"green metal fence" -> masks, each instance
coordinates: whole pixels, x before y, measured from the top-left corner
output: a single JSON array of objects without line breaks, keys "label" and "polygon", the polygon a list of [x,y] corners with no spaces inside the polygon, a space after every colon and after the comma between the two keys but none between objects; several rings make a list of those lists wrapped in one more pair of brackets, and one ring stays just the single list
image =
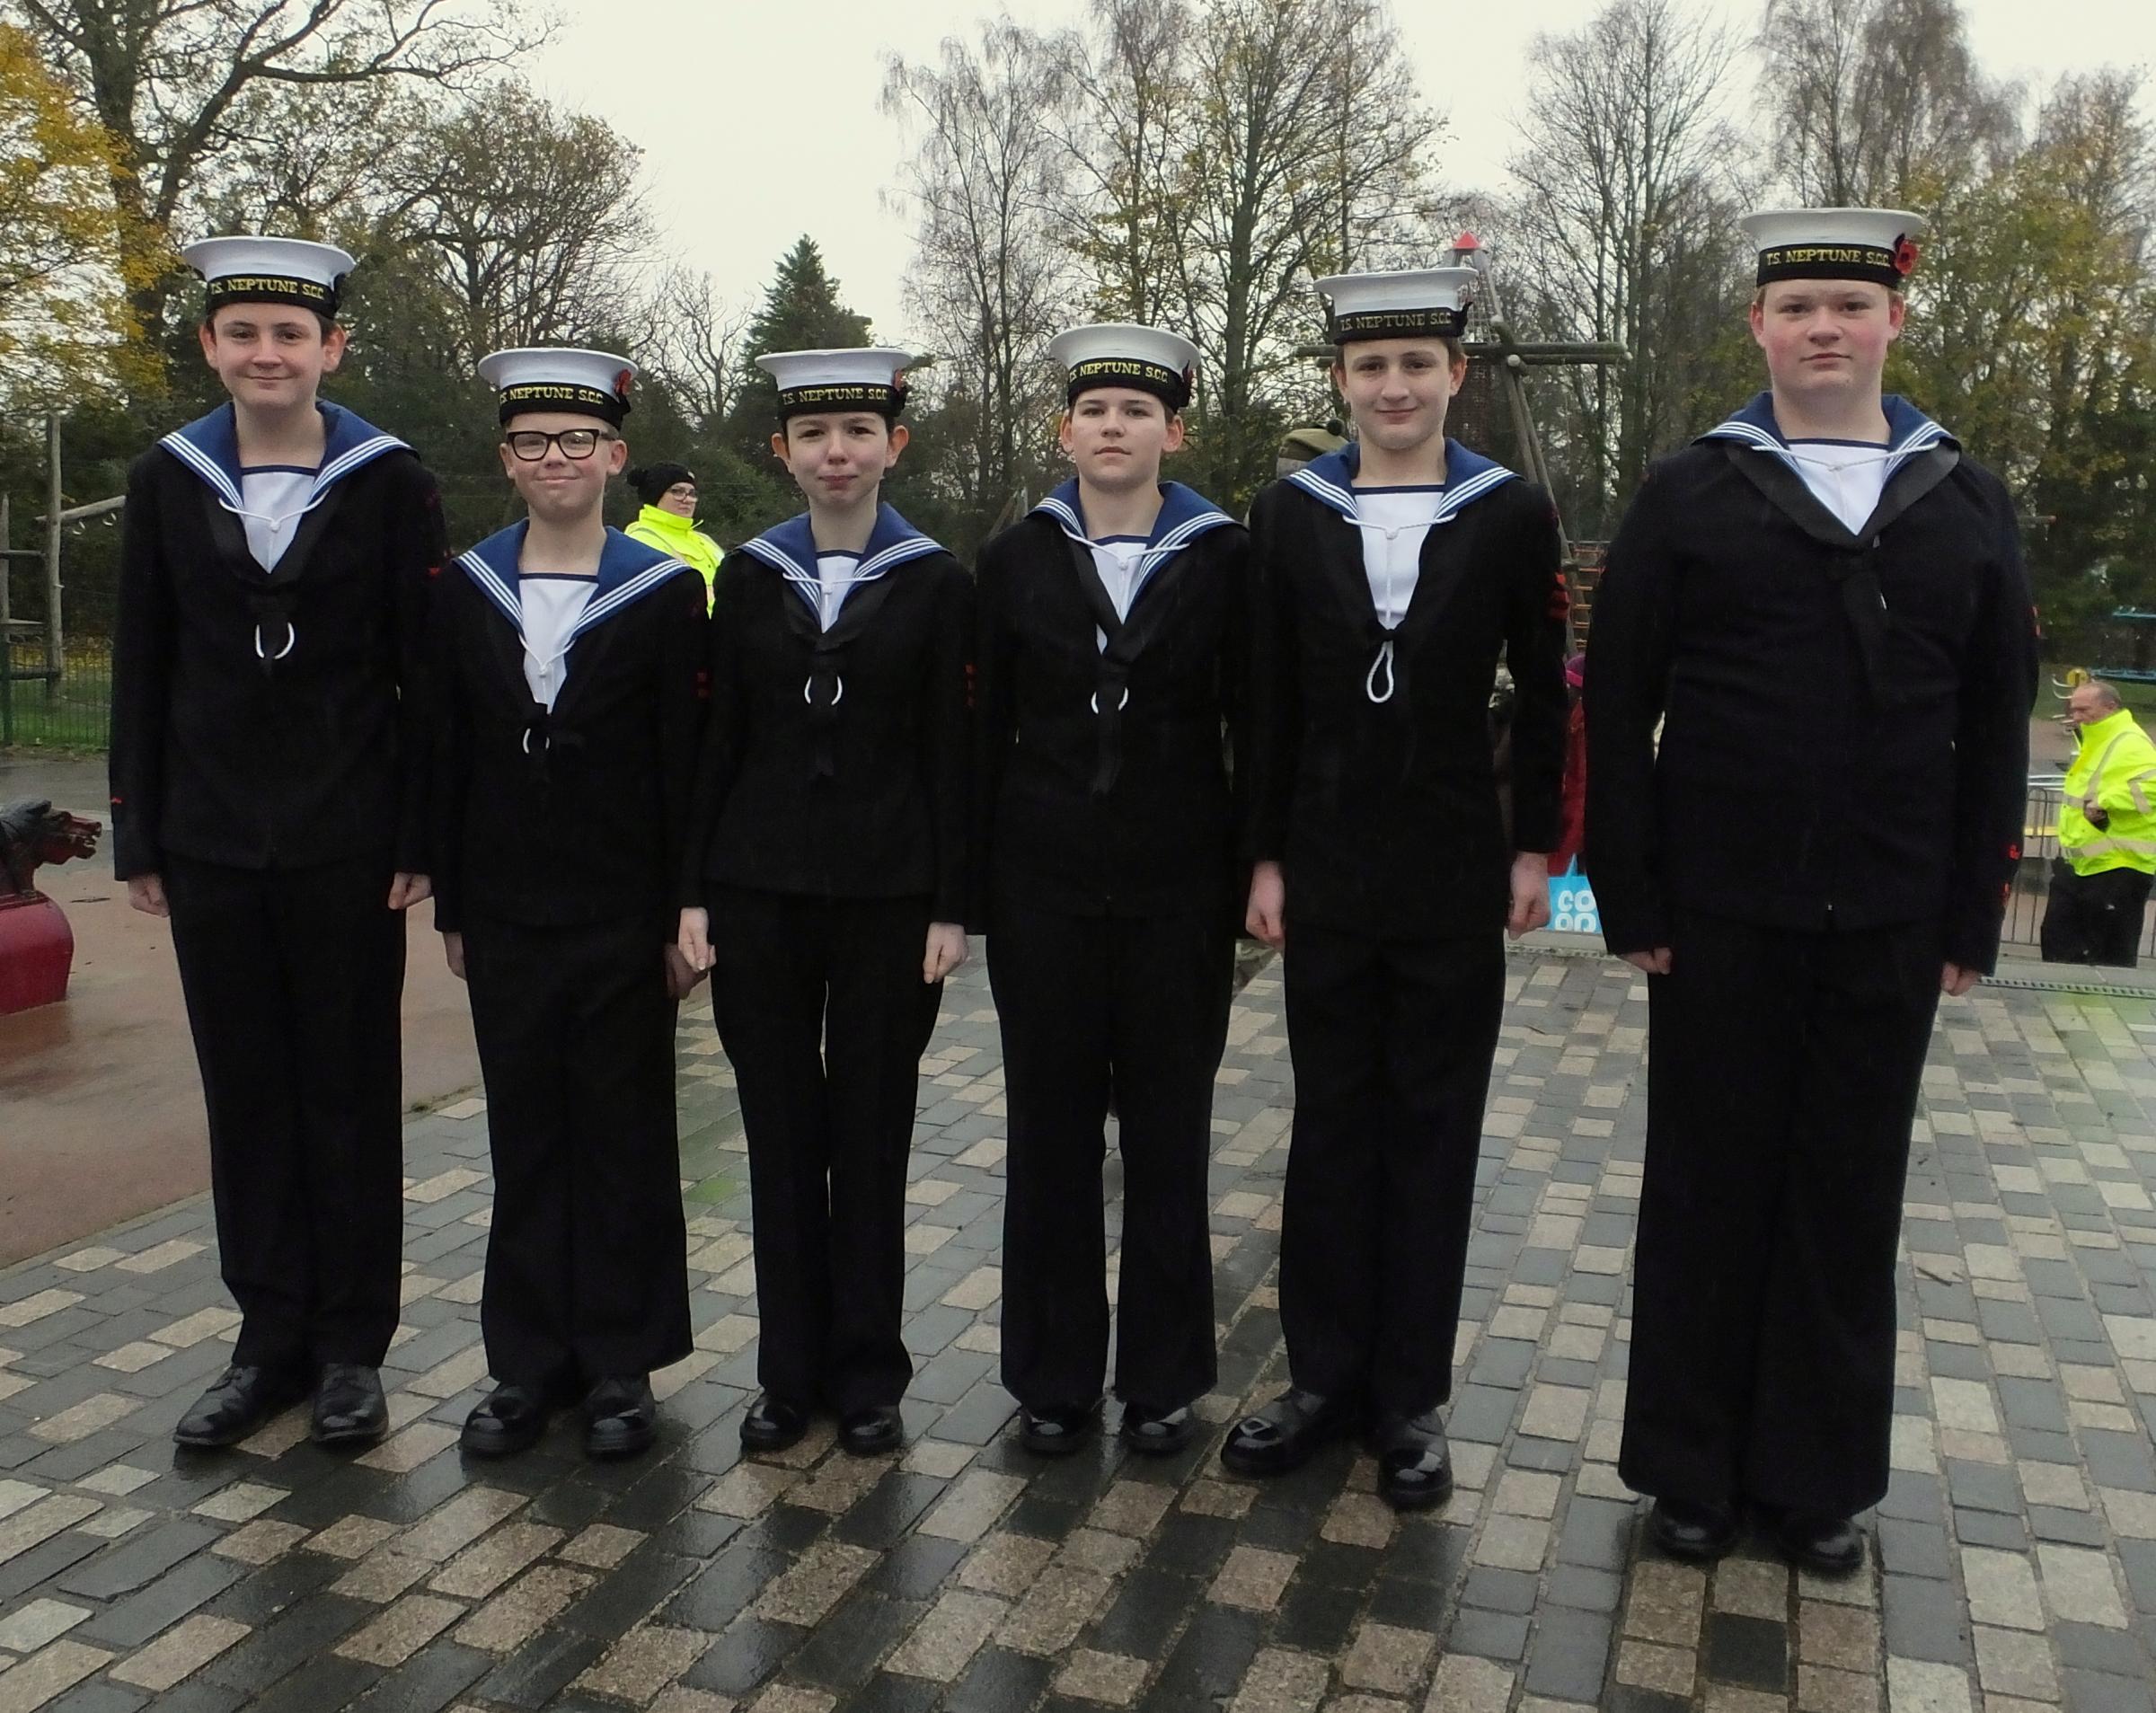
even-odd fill
[{"label": "green metal fence", "polygon": [[57,673],[49,670],[42,628],[31,620],[11,623],[5,649],[7,671],[0,675],[0,746],[99,751],[109,746],[112,663],[109,640],[92,636],[69,636]]}]

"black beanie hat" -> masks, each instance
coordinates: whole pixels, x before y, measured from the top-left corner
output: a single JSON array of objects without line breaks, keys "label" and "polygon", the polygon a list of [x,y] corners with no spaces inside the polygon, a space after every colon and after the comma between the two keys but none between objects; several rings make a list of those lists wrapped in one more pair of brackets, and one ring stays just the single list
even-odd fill
[{"label": "black beanie hat", "polygon": [[696,480],[693,472],[679,463],[659,463],[627,472],[627,481],[645,504],[656,504],[673,486],[685,481],[694,484]]}]

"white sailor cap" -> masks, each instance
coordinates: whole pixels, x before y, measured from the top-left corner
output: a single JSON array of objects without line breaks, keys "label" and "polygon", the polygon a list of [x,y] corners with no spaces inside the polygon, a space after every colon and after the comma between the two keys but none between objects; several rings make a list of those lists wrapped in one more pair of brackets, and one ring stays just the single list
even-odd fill
[{"label": "white sailor cap", "polygon": [[1794,278],[1860,279],[1900,290],[1916,266],[1919,252],[1916,242],[1926,227],[1922,216],[1904,210],[1847,208],[1761,210],[1742,217],[1739,224],[1758,249],[1757,285]]},{"label": "white sailor cap", "polygon": [[1322,278],[1314,283],[1328,302],[1330,334],[1336,345],[1357,340],[1462,336],[1479,283],[1479,271],[1470,266],[1436,269],[1360,273]]},{"label": "white sailor cap", "polygon": [[1067,401],[1073,403],[1082,391],[1101,386],[1129,387],[1161,398],[1171,411],[1180,411],[1189,402],[1198,350],[1191,341],[1170,331],[1135,324],[1103,322],[1068,330],[1056,336],[1047,346],[1050,358],[1068,370]]},{"label": "white sailor cap", "polygon": [[918,359],[912,353],[888,348],[844,348],[768,353],[755,359],[777,383],[781,419],[804,414],[870,411],[895,419],[903,408],[907,391],[903,371]]},{"label": "white sailor cap", "polygon": [[500,393],[499,419],[505,424],[520,413],[559,411],[595,416],[617,428],[630,409],[630,394],[637,372],[635,365],[616,353],[570,348],[520,348],[493,352],[479,361],[478,375]]},{"label": "white sailor cap", "polygon": [[207,280],[206,317],[225,304],[248,301],[288,304],[335,318],[342,279],[357,266],[353,256],[330,244],[263,235],[228,235],[203,239],[182,249],[182,259]]}]

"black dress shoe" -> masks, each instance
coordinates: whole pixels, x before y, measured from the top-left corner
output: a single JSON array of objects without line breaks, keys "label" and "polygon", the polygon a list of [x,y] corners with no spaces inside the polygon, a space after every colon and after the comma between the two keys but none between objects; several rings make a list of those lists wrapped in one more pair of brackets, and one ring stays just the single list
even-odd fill
[{"label": "black dress shoe", "polygon": [[252,1365],[229,1365],[181,1418],[174,1429],[174,1442],[187,1447],[211,1448],[231,1445],[249,1436],[279,1411],[306,1395],[305,1382],[291,1371]]},{"label": "black dress shoe", "polygon": [[1020,1412],[1020,1440],[1027,1450],[1039,1455],[1056,1457],[1074,1453],[1090,1435],[1098,1416],[1099,1403],[1088,1405],[1058,1406],[1038,1409],[1024,1406]]},{"label": "black dress shoe", "polygon": [[773,1452],[783,1450],[799,1442],[805,1435],[810,1423],[808,1411],[765,1391],[754,1401],[740,1423],[739,1436],[742,1446],[753,1451]]},{"label": "black dress shoe", "polygon": [[1423,1509],[1444,1503],[1453,1492],[1454,1476],[1444,1424],[1436,1409],[1412,1417],[1392,1412],[1380,1416],[1371,1434],[1370,1447],[1379,1462],[1379,1495],[1398,1510]]},{"label": "black dress shoe", "polygon": [[542,1438],[552,1407],[549,1399],[541,1389],[503,1383],[469,1413],[459,1441],[464,1450],[479,1456],[506,1456],[528,1450]]},{"label": "black dress shoe", "polygon": [[1240,1422],[1222,1447],[1222,1462],[1237,1473],[1258,1476],[1283,1473],[1303,1465],[1320,1446],[1353,1428],[1356,1412],[1352,1402],[1291,1386],[1284,1394]]},{"label": "black dress shoe", "polygon": [[1738,1536],[1737,1523],[1733,1512],[1703,1503],[1661,1497],[1654,1505],[1650,1527],[1655,1542],[1670,1557],[1689,1561],[1709,1561],[1720,1558],[1735,1548]]},{"label": "black dress shoe", "polygon": [[900,1412],[897,1407],[886,1405],[853,1412],[842,1418],[838,1437],[841,1449],[849,1454],[864,1457],[883,1455],[901,1449],[904,1440]]},{"label": "black dress shoe", "polygon": [[1864,1538],[1852,1519],[1820,1514],[1791,1511],[1781,1514],[1774,1529],[1776,1542],[1783,1555],[1799,1567],[1825,1576],[1846,1576],[1858,1570],[1865,1561]]},{"label": "black dress shoe", "polygon": [[613,1458],[634,1455],[647,1450],[656,1439],[656,1402],[646,1374],[605,1378],[596,1384],[583,1404],[586,1418],[585,1452],[591,1458]]},{"label": "black dress shoe", "polygon": [[1188,1447],[1196,1432],[1196,1419],[1188,1406],[1165,1410],[1135,1402],[1126,1403],[1118,1430],[1121,1440],[1134,1450],[1146,1455],[1169,1455]]},{"label": "black dress shoe", "polygon": [[375,1444],[388,1432],[388,1410],[377,1369],[358,1364],[332,1363],[324,1364],[315,1391],[310,1429],[312,1440],[324,1446]]}]

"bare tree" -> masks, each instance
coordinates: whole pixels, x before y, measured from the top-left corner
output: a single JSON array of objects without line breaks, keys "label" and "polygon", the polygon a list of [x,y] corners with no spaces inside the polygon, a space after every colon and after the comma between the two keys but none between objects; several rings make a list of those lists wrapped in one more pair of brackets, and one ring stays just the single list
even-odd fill
[{"label": "bare tree", "polygon": [[653,236],[640,183],[641,153],[601,119],[558,110],[517,82],[497,83],[437,123],[411,136],[409,146],[384,171],[406,236],[425,245],[434,274],[463,310],[468,356],[494,348],[578,339],[597,329],[614,329]]},{"label": "bare tree", "polygon": [[1302,372],[1294,350],[1318,329],[1318,307],[1309,287],[1311,274],[1357,259],[1369,229],[1391,212],[1416,202],[1435,122],[1418,102],[1380,0],[1206,0],[1194,31],[1189,74],[1197,95],[1179,176],[1169,190],[1180,308],[1206,358],[1211,386],[1203,413],[1224,498],[1240,502],[1267,471],[1277,425],[1265,407]]},{"label": "bare tree", "polygon": [[1173,188],[1180,180],[1197,98],[1187,71],[1193,21],[1187,0],[1092,0],[1092,33],[1069,31],[1053,42],[1074,99],[1061,110],[1058,135],[1069,159],[1067,240],[1091,275],[1091,305],[1104,319],[1170,325],[1178,319],[1176,256],[1183,239],[1175,216]]},{"label": "bare tree", "polygon": [[906,303],[941,359],[933,384],[968,437],[960,505],[985,531],[1020,500],[1039,466],[1056,392],[1044,363],[1044,348],[1071,307],[1073,269],[1061,223],[1068,159],[1051,124],[1066,98],[1062,58],[1037,36],[1003,20],[984,27],[976,46],[948,38],[934,66],[888,59],[882,106],[918,138],[903,174],[903,200],[918,211],[917,258],[907,277]]},{"label": "bare tree", "polygon": [[[128,216],[170,234],[216,159],[260,120],[259,107],[278,91],[359,84],[384,79],[455,84],[500,66],[543,40],[548,28],[543,15],[450,0],[0,0],[0,6],[31,30],[57,66],[82,92],[116,144],[113,198]],[[168,278],[140,290],[136,307],[146,326],[159,326],[172,283]]]},{"label": "bare tree", "polygon": [[646,309],[647,336],[641,348],[649,354],[647,366],[669,384],[692,425],[699,428],[722,422],[731,404],[751,313],[746,308],[730,308],[719,298],[710,275],[675,266],[659,276]]},{"label": "bare tree", "polygon": [[1526,318],[1553,336],[1622,342],[1632,355],[1626,366],[1559,370],[1568,408],[1556,426],[1568,512],[1588,532],[1608,526],[1654,454],[1701,426],[1701,415],[1723,407],[1715,354],[1739,328],[1743,289],[1736,219],[1748,193],[1738,165],[1745,152],[1720,110],[1719,93],[1738,49],[1732,36],[1681,11],[1674,0],[1615,0],[1575,33],[1538,37],[1532,52],[1529,108],[1511,168],[1523,190],[1507,223],[1524,262]]},{"label": "bare tree", "polygon": [[1770,0],[1757,45],[1763,58],[1776,170],[1800,200],[1822,204],[1927,207],[1949,186],[2001,162],[2015,146],[2017,91],[1985,78],[1974,62],[1957,0]]}]

